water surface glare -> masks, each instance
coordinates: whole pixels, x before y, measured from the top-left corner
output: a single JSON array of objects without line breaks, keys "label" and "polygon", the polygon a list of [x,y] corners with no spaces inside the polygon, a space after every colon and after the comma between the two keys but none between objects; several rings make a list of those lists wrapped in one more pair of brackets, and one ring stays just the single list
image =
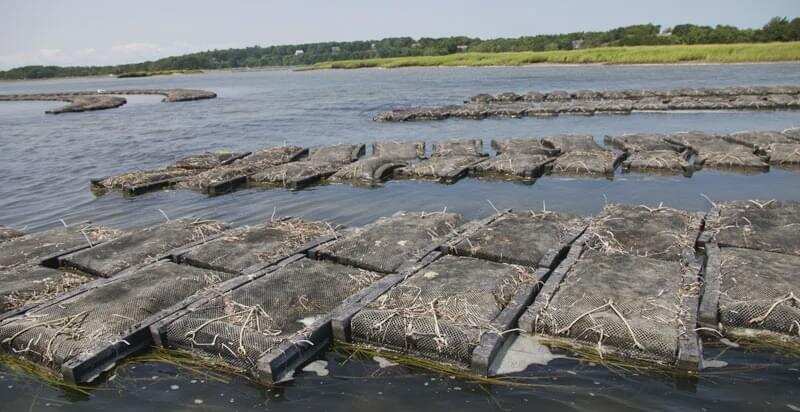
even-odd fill
[{"label": "water surface glare", "polygon": [[[333,184],[299,191],[250,189],[212,198],[186,191],[161,191],[129,199],[116,194],[94,197],[88,189],[88,179],[135,169],[163,166],[182,156],[210,150],[249,150],[285,143],[308,146],[387,139],[432,141],[461,137],[494,138],[539,136],[560,133],[591,133],[600,142],[604,135],[637,132],[779,130],[800,125],[800,111],[653,113],[612,116],[469,120],[405,123],[376,123],[370,119],[378,112],[400,106],[456,104],[473,94],[506,91],[700,87],[800,84],[800,64],[771,64],[763,65],[635,66],[587,66],[495,68],[425,68],[295,72],[283,70],[123,79],[105,77],[0,83],[0,94],[127,88],[198,88],[218,92],[219,99],[162,105],[160,97],[134,96],[120,109],[53,116],[43,113],[60,102],[0,102],[0,224],[31,231],[83,220],[121,227],[135,227],[162,222],[161,209],[171,218],[196,217],[220,219],[236,224],[253,224],[277,212],[347,225],[361,225],[400,210],[448,210],[462,213],[468,218],[480,218],[494,212],[487,199],[498,208],[563,210],[583,214],[597,214],[606,202],[664,205],[692,210],[707,210],[708,204],[701,194],[718,201],[751,198],[800,200],[800,173],[773,168],[770,172],[749,175],[702,170],[690,178],[618,173],[613,180],[545,177],[531,185],[465,179],[453,185],[406,181],[389,182],[376,189]],[[298,371],[294,381],[270,390],[235,378],[228,384],[161,363],[125,365],[87,396],[64,392],[0,366],[0,410],[204,410],[405,410],[409,409],[510,410],[800,410],[800,359],[733,348],[710,348],[704,355],[722,367],[707,370],[694,385],[679,384],[670,379],[579,362],[573,359],[556,359],[546,366],[532,366],[524,373],[531,388],[489,387],[400,367],[380,368],[376,362],[333,353],[327,354],[329,377]]]}]

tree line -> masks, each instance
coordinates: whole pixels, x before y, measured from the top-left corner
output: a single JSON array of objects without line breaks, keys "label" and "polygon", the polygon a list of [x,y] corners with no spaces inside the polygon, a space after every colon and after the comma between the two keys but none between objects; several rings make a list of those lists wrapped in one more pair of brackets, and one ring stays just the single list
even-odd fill
[{"label": "tree line", "polygon": [[31,79],[101,75],[116,75],[133,72],[153,72],[177,70],[248,68],[271,66],[300,66],[326,61],[366,59],[370,58],[443,55],[461,52],[502,52],[568,50],[599,47],[651,45],[710,44],[800,41],[800,18],[775,17],[762,27],[755,29],[741,29],[730,25],[705,26],[690,24],[683,24],[662,30],[660,25],[648,24],[628,26],[600,32],[578,32],[563,34],[527,36],[516,38],[481,39],[460,36],[443,38],[426,38],[414,39],[410,37],[388,38],[372,41],[331,42],[262,47],[258,46],[206,51],[133,64],[105,66],[64,67],[56,66],[26,66],[0,72],[0,79]]}]

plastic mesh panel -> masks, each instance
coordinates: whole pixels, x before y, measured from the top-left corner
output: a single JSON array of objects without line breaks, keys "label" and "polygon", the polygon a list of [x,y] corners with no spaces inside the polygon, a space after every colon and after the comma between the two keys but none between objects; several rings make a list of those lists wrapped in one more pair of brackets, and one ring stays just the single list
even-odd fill
[{"label": "plastic mesh panel", "polygon": [[422,159],[425,155],[425,142],[421,141],[406,142],[392,141],[382,141],[373,143],[373,156],[378,157],[387,157],[392,159],[405,160]]},{"label": "plastic mesh panel", "polygon": [[606,255],[595,252],[589,252],[584,254],[566,275],[548,304],[540,312],[535,314],[534,332],[560,337],[568,337],[597,348],[602,352],[604,346],[611,346],[617,351],[631,358],[660,361],[666,363],[674,363],[678,349],[678,337],[681,332],[681,288],[683,272],[688,269],[679,263],[622,254]]},{"label": "plastic mesh panel", "polygon": [[505,153],[512,154],[541,155],[546,156],[553,156],[559,154],[560,150],[551,148],[544,145],[541,140],[532,138],[519,138],[517,139],[512,139],[492,140],[491,143],[492,148],[495,149],[498,154],[503,154]]},{"label": "plastic mesh panel", "polygon": [[726,140],[737,144],[746,146],[756,150],[756,152],[765,153],[769,145],[777,143],[796,143],[789,137],[779,132],[771,131],[745,131],[731,134],[725,137]]},{"label": "plastic mesh panel", "polygon": [[570,215],[550,212],[537,213],[532,211],[520,213],[509,213],[502,216],[483,228],[451,247],[450,251],[455,254],[480,258],[497,262],[516,264],[532,267],[537,267],[548,252],[559,249],[563,244],[570,242],[586,227],[585,219]]},{"label": "plastic mesh panel", "polygon": [[471,167],[481,161],[484,158],[472,156],[448,155],[450,156],[437,156],[406,167],[398,168],[397,173],[401,176],[410,178],[433,179],[454,179],[464,175]]},{"label": "plastic mesh panel", "polygon": [[784,202],[772,201],[762,202],[754,200],[732,202],[721,204],[718,216],[708,220],[707,229],[713,233],[720,246],[727,246],[756,249],[781,253],[793,254],[800,256],[800,202]]},{"label": "plastic mesh panel", "polygon": [[616,163],[617,157],[610,151],[602,150],[580,151],[574,150],[558,157],[553,165],[552,170],[554,174],[570,176],[612,176],[616,167]]},{"label": "plastic mesh panel", "polygon": [[260,357],[287,340],[303,340],[310,331],[310,326],[326,316],[349,296],[370,285],[382,275],[330,262],[301,259],[211,300],[166,326],[162,332],[170,346],[192,350],[204,355],[221,358],[235,366],[246,369],[254,369]]},{"label": "plastic mesh panel", "polygon": [[292,187],[301,186],[330,176],[339,170],[341,166],[340,164],[312,161],[306,161],[292,162],[272,167],[251,177],[251,181],[255,183],[275,185],[286,187]]},{"label": "plastic mesh panel", "polygon": [[621,253],[672,261],[692,261],[694,253],[694,246],[700,232],[701,218],[697,214],[661,206],[650,207],[643,205],[638,206],[617,204],[608,204],[597,218],[593,220],[588,231],[590,241],[587,246],[607,254],[614,253]]},{"label": "plastic mesh panel", "polygon": [[666,141],[666,135],[660,134],[628,134],[617,136],[606,136],[604,140],[606,144],[628,152],[661,151],[677,151],[678,147]]},{"label": "plastic mesh panel", "polygon": [[443,242],[461,222],[460,215],[449,213],[413,213],[401,212],[391,217],[378,219],[375,223],[358,229],[338,240],[321,248],[318,252],[323,256],[329,257],[342,263],[389,274],[411,259],[421,258],[431,246]]},{"label": "plastic mesh panel", "polygon": [[237,160],[230,164],[224,165],[188,178],[178,184],[179,187],[200,190],[237,178],[240,178],[252,175],[262,171],[270,167],[294,161],[303,150],[302,148],[295,146],[284,146],[259,150],[248,156],[242,159]]},{"label": "plastic mesh panel", "polygon": [[483,156],[483,142],[479,139],[455,139],[432,143],[433,144],[432,156],[436,157],[441,156]]},{"label": "plastic mesh panel", "polygon": [[308,158],[309,161],[314,162],[340,164],[344,164],[349,163],[357,159],[363,155],[365,147],[364,144],[354,145],[342,144],[344,145],[338,145],[311,149]]},{"label": "plastic mesh panel", "polygon": [[181,159],[175,162],[175,167],[182,169],[196,169],[207,170],[227,163],[237,158],[243,157],[246,153],[222,152],[216,153],[205,153],[188,156]]},{"label": "plastic mesh panel", "polygon": [[537,281],[532,271],[518,266],[497,263],[466,257],[444,256],[390,290],[353,317],[351,321],[352,337],[356,341],[413,353],[433,359],[468,364],[483,332],[493,329],[492,322],[508,303],[521,286]]},{"label": "plastic mesh panel", "polygon": [[348,180],[361,180],[369,182],[382,179],[387,174],[395,168],[406,165],[406,162],[401,162],[392,157],[370,157],[372,158],[362,159],[350,164],[345,165],[331,177],[331,180],[347,181]]},{"label": "plastic mesh panel", "polygon": [[635,152],[629,155],[623,164],[625,170],[630,171],[665,173],[676,173],[683,172],[689,168],[689,164],[681,154],[671,150],[658,150],[652,151]]},{"label": "plastic mesh panel", "polygon": [[309,222],[296,218],[266,223],[237,229],[228,232],[219,238],[191,249],[180,257],[182,261],[197,266],[234,273],[241,273],[246,269],[261,264],[267,264],[279,258],[286,256],[313,239],[326,234],[336,234],[328,225],[322,222]]},{"label": "plastic mesh panel", "polygon": [[542,155],[510,154],[504,153],[480,163],[475,166],[475,173],[483,175],[494,176],[508,176],[526,178],[536,178],[544,174],[548,168],[549,163],[551,163],[553,159]]},{"label": "plastic mesh panel", "polygon": [[43,232],[30,234],[4,242],[0,250],[0,269],[35,261],[54,255],[66,253],[76,249],[98,244],[115,238],[120,235],[119,231],[99,226],[86,224],[48,230]]},{"label": "plastic mesh panel", "polygon": [[766,148],[766,152],[769,157],[770,164],[786,167],[795,167],[800,166],[800,143],[792,143],[790,144],[771,144]]},{"label": "plastic mesh panel", "polygon": [[80,274],[32,265],[20,265],[0,271],[0,313],[27,305],[42,302],[59,294],[73,289],[78,286],[91,280],[91,278]]},{"label": "plastic mesh panel", "polygon": [[105,189],[130,190],[135,190],[138,188],[165,181],[177,182],[185,178],[199,173],[201,170],[192,169],[171,168],[144,170],[130,172],[106,178],[93,184]]},{"label": "plastic mesh panel", "polygon": [[58,367],[81,353],[91,353],[122,339],[125,332],[149,317],[178,303],[185,298],[207,287],[227,279],[230,275],[162,261],[144,268],[130,275],[80,294],[54,305],[32,310],[21,316],[12,318],[0,327],[0,336],[2,345],[14,352],[35,361]]},{"label": "plastic mesh panel", "polygon": [[597,144],[591,135],[574,135],[567,134],[563,135],[556,135],[542,138],[542,143],[547,147],[558,149],[563,153],[575,151],[586,151],[603,150],[602,147]]},{"label": "plastic mesh panel", "polygon": [[14,238],[20,237],[24,235],[24,233],[8,227],[0,226],[0,243]]},{"label": "plastic mesh panel", "polygon": [[61,261],[62,265],[73,267],[96,276],[110,277],[119,272],[130,267],[158,259],[163,255],[173,249],[188,245],[195,242],[200,242],[227,229],[226,225],[217,221],[197,220],[174,220],[165,223],[133,231],[112,241],[64,257]]},{"label": "plastic mesh panel", "polygon": [[721,287],[719,297],[720,320],[724,326],[731,326],[748,329],[761,329],[792,336],[800,337],[800,280],[796,274],[800,265],[800,257],[789,255],[739,248],[720,248],[720,267]]}]

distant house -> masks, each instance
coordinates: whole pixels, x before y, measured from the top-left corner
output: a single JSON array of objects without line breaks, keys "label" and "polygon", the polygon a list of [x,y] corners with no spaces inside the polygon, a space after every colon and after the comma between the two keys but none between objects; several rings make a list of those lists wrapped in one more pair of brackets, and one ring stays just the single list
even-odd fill
[{"label": "distant house", "polygon": [[376,49],[376,44],[374,43],[371,44],[371,49]]},{"label": "distant house", "polygon": [[456,47],[459,52],[465,52],[467,51],[469,46],[467,45],[459,45]]},{"label": "distant house", "polygon": [[416,42],[411,45],[412,48],[417,48],[421,47],[421,44],[418,42]]},{"label": "distant house", "polygon": [[668,37],[672,35],[671,28],[666,28],[657,35],[660,37]]},{"label": "distant house", "polygon": [[338,46],[335,46],[331,47],[331,53],[334,54],[338,54],[341,50],[342,49]]},{"label": "distant house", "polygon": [[571,43],[572,49],[579,49],[583,47],[584,40],[583,39],[579,39],[577,40],[573,40]]},{"label": "distant house", "polygon": [[296,56],[302,56],[304,54],[304,50],[300,49],[298,50],[296,50],[294,54]]}]

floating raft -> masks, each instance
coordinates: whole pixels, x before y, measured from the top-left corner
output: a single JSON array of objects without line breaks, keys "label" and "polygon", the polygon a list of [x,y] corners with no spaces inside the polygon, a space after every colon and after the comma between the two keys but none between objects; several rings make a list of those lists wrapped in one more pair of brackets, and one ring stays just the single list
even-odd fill
[{"label": "floating raft", "polygon": [[800,86],[765,86],[761,87],[738,87],[694,89],[597,91],[584,90],[575,92],[555,91],[546,93],[532,92],[522,95],[506,92],[495,96],[484,94],[473,96],[462,105],[397,109],[379,114],[373,120],[386,121],[441,120],[451,118],[483,119],[492,117],[517,118],[526,116],[543,117],[556,116],[562,114],[582,115],[605,114],[626,114],[636,111],[732,110],[771,110],[800,108]]},{"label": "floating raft", "polygon": [[531,306],[519,321],[520,328],[530,333],[543,335],[543,340],[554,345],[592,353],[602,358],[611,356],[632,362],[649,362],[682,369],[698,370],[701,360],[700,345],[695,329],[698,308],[700,263],[694,260],[693,250],[701,228],[701,216],[659,206],[655,208],[615,205],[609,205],[592,223],[566,257],[554,270]]},{"label": "floating raft", "polygon": [[604,137],[605,147],[599,145],[591,135],[558,135],[539,138],[492,140],[496,156],[487,156],[480,139],[458,139],[435,143],[430,156],[425,158],[425,142],[404,142],[389,141],[372,143],[372,156],[364,157],[365,145],[340,145],[309,149],[293,146],[265,148],[251,154],[222,152],[189,156],[163,168],[135,171],[91,181],[92,190],[98,195],[111,190],[120,191],[127,195],[139,195],[150,191],[169,188],[189,189],[211,195],[224,194],[242,187],[279,187],[298,189],[311,185],[334,182],[373,186],[388,180],[413,179],[453,183],[467,176],[483,179],[531,182],[542,176],[556,175],[612,178],[621,164],[623,172],[650,173],[664,175],[683,174],[688,177],[695,171],[703,168],[728,170],[746,173],[758,173],[768,171],[771,165],[784,168],[800,168],[800,133],[790,129],[783,132],[742,132],[726,135],[686,132],[668,135],[654,134],[633,134]]},{"label": "floating raft", "polygon": [[216,94],[210,91],[186,89],[129,89],[100,92],[89,91],[31,94],[20,94],[0,95],[0,101],[64,101],[70,104],[61,108],[48,110],[44,113],[51,114],[56,114],[110,109],[122,106],[127,103],[126,98],[117,95],[160,95],[164,96],[163,102],[181,102],[217,98]]},{"label": "floating raft", "polygon": [[709,214],[707,226],[703,235],[707,260],[705,274],[705,287],[701,304],[699,322],[705,335],[709,338],[729,337],[743,339],[759,346],[772,347],[796,352],[800,351],[800,288],[797,272],[800,263],[800,202],[753,201],[718,204]]},{"label": "floating raft", "polygon": [[[499,212],[482,220],[465,222],[458,214],[402,212],[359,228],[337,230],[324,223],[288,217],[234,229],[221,222],[178,220],[124,234],[86,224],[26,235],[2,243],[0,254],[9,264],[0,269],[0,348],[55,369],[69,382],[89,382],[130,354],[154,345],[187,350],[210,363],[221,361],[262,381],[277,382],[324,350],[335,340],[420,357],[486,375],[507,341],[518,330],[536,335],[545,344],[595,356],[692,372],[703,366],[698,333],[755,340],[759,345],[797,349],[799,318],[795,270],[800,262],[800,202],[750,201],[719,204],[705,216],[662,206],[608,204],[598,216],[586,218],[551,211]],[[78,244],[90,226],[94,244]]]}]

